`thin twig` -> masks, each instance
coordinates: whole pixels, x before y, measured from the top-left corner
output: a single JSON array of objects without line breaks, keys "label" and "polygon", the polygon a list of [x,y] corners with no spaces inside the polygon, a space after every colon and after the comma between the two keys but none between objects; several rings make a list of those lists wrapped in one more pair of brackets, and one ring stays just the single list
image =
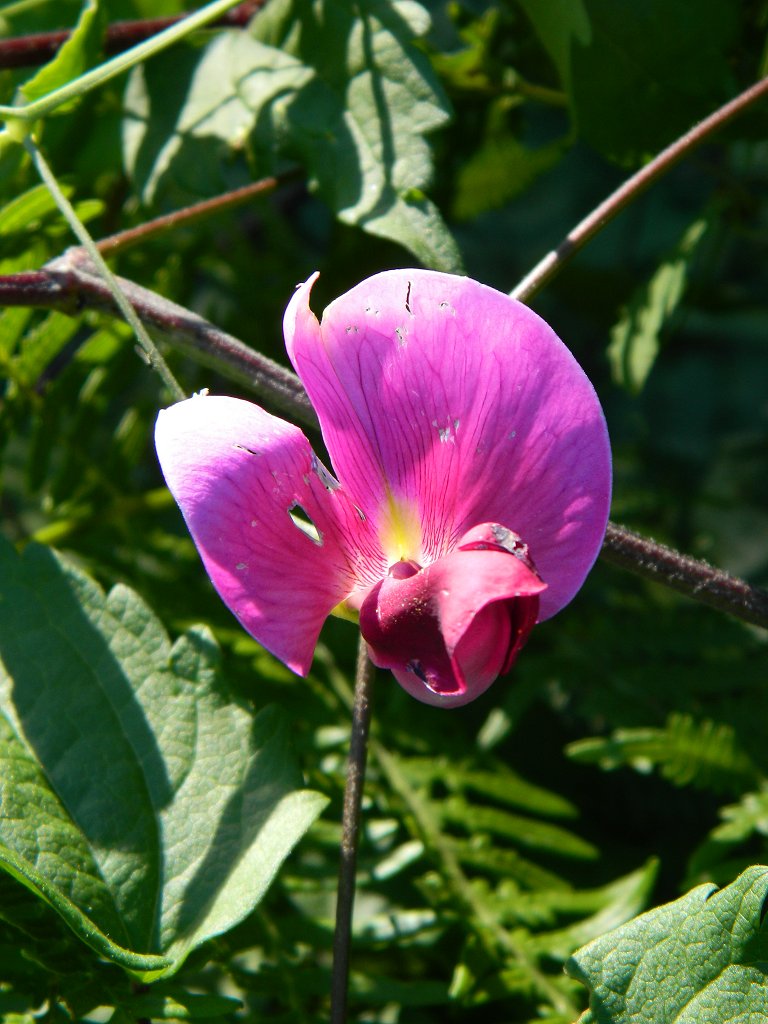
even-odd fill
[{"label": "thin twig", "polygon": [[103,256],[113,256],[132,246],[142,243],[160,234],[189,224],[239,206],[257,196],[272,190],[298,176],[298,168],[273,176],[269,176],[242,187],[155,218],[135,227],[118,232],[97,242],[97,248]]},{"label": "thin twig", "polygon": [[[10,69],[37,66],[48,63],[72,34],[68,29],[20,36],[0,40],[0,69]],[[115,22],[106,28],[104,40],[104,54],[110,56],[123,52],[182,20],[187,13],[171,17]],[[260,7],[264,4],[265,0],[249,0],[210,23],[210,28],[230,27],[239,28],[245,27]]]},{"label": "thin twig", "polygon": [[331,1024],[345,1024],[347,1015],[348,986],[352,919],[355,891],[356,870],[360,825],[360,815],[368,747],[372,691],[375,670],[368,656],[367,645],[361,636],[359,643],[352,720],[351,738],[343,807],[341,853],[333,950],[333,969],[331,985]]},{"label": "thin twig", "polygon": [[32,136],[25,137],[23,143],[36,169],[70,228],[93,263],[99,278],[110,294],[115,304],[134,332],[148,364],[158,373],[175,400],[183,399],[185,395],[147,331],[142,320],[112,274],[71,204],[60,188],[52,171]]},{"label": "thin twig", "polygon": [[576,226],[554,250],[550,251],[510,293],[513,298],[527,302],[600,230],[642,192],[666,173],[672,166],[740,114],[768,94],[768,78],[764,78],[710,115],[674,142],[625,182]]}]

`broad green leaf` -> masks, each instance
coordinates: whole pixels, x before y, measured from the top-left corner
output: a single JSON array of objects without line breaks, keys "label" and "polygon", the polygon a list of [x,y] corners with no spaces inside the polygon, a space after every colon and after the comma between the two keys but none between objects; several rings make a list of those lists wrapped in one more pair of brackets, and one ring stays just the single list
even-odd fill
[{"label": "broad green leaf", "polygon": [[4,540],[0,545],[0,773],[0,858],[6,870],[55,908],[71,928],[99,954],[146,978],[177,969],[190,950],[242,920],[261,898],[283,860],[326,803],[321,795],[303,790],[289,747],[288,726],[276,709],[265,709],[256,716],[224,698],[217,675],[217,648],[205,628],[192,628],[172,646],[159,622],[133,591],[118,585],[106,596],[93,581],[42,547],[30,545],[21,558]]},{"label": "broad green leaf", "polygon": [[[85,0],[77,23],[66,42],[62,45],[52,60],[43,67],[30,79],[21,86],[20,92],[25,103],[30,103],[79,77],[93,62],[99,47],[103,20],[100,15],[98,0]],[[71,102],[57,109],[57,114],[72,108]]]},{"label": "broad green leaf", "polygon": [[[640,4],[632,0],[581,0],[589,25],[588,38],[576,16],[564,19],[562,29],[547,28],[551,51],[570,76],[569,92],[576,121],[582,137],[607,157],[621,163],[637,163],[657,152],[736,93],[729,64],[730,49],[739,36],[739,8],[729,0],[646,0]],[[545,0],[537,6],[549,7],[555,0]],[[568,41],[570,45],[570,63],[565,55]],[[534,0],[527,7],[530,17]],[[541,16],[533,22],[539,27]]]},{"label": "broad green leaf", "polygon": [[680,899],[646,913],[579,950],[565,965],[568,973],[590,989],[590,1008],[581,1019],[582,1024],[753,1024],[764,1019],[768,1002],[768,929],[764,912],[768,889],[768,867],[750,867],[734,883],[720,890],[710,884],[699,886]]},{"label": "broad green leaf", "polygon": [[577,45],[588,46],[592,39],[592,32],[588,10],[588,0],[517,0],[531,22],[535,32],[557,69],[563,86],[570,91],[571,81],[571,63],[573,47]]},{"label": "broad green leaf", "polygon": [[614,378],[622,386],[635,393],[642,389],[653,366],[660,348],[662,331],[677,308],[684,293],[691,261],[708,225],[707,219],[699,219],[688,228],[672,254],[659,267],[648,282],[636,290],[628,307],[624,309],[618,322],[612,330],[608,354]]},{"label": "broad green leaf", "polygon": [[319,193],[341,220],[405,245],[425,264],[449,271],[461,268],[458,250],[435,206],[423,195],[433,179],[432,155],[425,135],[448,122],[448,105],[429,63],[412,42],[429,27],[425,9],[412,1],[388,3],[372,0],[357,5],[348,0],[275,0],[254,22],[255,37],[241,32],[222,33],[199,55],[189,50],[171,54],[134,72],[128,84],[123,138],[126,165],[147,202],[172,193],[207,194],[223,187],[226,175],[246,174],[241,155],[249,154],[261,173],[271,172],[286,159],[302,162]]}]

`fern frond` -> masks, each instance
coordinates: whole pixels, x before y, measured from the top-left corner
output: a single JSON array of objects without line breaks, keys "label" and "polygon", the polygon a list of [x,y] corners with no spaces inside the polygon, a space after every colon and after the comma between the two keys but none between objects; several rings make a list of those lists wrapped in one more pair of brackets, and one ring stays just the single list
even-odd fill
[{"label": "fern frond", "polygon": [[567,748],[567,755],[578,762],[597,764],[606,771],[628,766],[641,773],[648,773],[655,768],[670,782],[681,787],[690,785],[716,793],[729,792],[742,792],[746,786],[753,786],[760,776],[749,756],[739,745],[735,731],[731,726],[706,719],[697,721],[689,714],[672,713],[664,728],[617,729],[610,738],[590,738],[570,744]]}]

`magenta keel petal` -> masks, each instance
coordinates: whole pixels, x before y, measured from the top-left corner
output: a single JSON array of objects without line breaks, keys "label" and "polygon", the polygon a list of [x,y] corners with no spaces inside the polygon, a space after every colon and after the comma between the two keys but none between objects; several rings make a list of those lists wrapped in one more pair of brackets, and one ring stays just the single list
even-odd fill
[{"label": "magenta keel petal", "polygon": [[340,491],[328,489],[329,483],[300,430],[247,402],[225,397],[195,397],[161,412],[156,427],[156,449],[168,485],[180,507],[215,588],[246,630],[294,671],[307,673],[320,629],[329,612],[363,581],[369,584],[382,572],[358,514]]},{"label": "magenta keel petal", "polygon": [[392,567],[391,574],[373,588],[361,606],[360,625],[373,661],[381,667],[390,668],[407,691],[424,702],[444,706],[460,706],[476,698],[514,661],[536,622],[540,595],[547,587],[530,567],[512,552],[500,549],[467,549],[459,548],[421,571],[414,566],[403,569],[403,562]]}]

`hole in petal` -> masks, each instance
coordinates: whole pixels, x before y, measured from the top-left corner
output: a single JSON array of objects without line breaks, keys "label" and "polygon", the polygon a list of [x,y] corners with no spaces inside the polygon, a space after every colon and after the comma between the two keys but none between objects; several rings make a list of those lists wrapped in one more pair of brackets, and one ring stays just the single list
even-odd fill
[{"label": "hole in petal", "polygon": [[294,525],[317,545],[322,547],[323,541],[322,536],[306,511],[299,503],[295,503],[289,507],[288,512],[290,518]]},{"label": "hole in petal", "polygon": [[330,492],[338,489],[339,485],[338,481],[334,478],[322,464],[313,452],[311,462],[311,466],[312,470],[316,475],[324,487]]}]

